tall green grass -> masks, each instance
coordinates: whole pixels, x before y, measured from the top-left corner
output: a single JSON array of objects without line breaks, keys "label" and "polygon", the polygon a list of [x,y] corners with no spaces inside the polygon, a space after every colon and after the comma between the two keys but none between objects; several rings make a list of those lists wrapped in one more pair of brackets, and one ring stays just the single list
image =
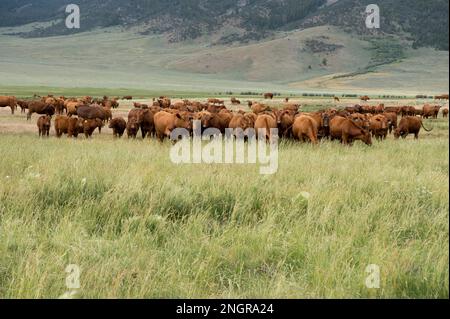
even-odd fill
[{"label": "tall green grass", "polygon": [[[115,141],[109,136],[95,136],[94,140],[40,139],[33,135],[0,135],[0,298],[57,298],[67,291],[65,267],[76,263],[81,269],[79,298],[233,297],[338,298],[449,298],[449,200],[448,123],[440,120],[432,134],[423,134],[421,140],[388,141],[369,147],[357,143],[351,148],[327,141],[318,147],[296,143],[283,143],[280,147],[280,169],[274,176],[261,176],[257,165],[173,165],[169,159],[169,143],[160,144],[155,141]],[[381,272],[381,289],[369,289],[365,286],[366,268],[370,263],[379,265]],[[301,192],[309,192],[310,198],[306,199]]]}]

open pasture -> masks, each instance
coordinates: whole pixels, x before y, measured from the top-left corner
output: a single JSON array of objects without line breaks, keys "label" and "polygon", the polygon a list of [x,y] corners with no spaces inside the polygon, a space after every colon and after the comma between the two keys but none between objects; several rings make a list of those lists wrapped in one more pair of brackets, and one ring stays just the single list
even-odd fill
[{"label": "open pasture", "polygon": [[[55,139],[53,128],[49,139],[37,138],[36,113],[30,122],[19,110],[13,117],[8,109],[0,109],[0,298],[56,298],[67,292],[65,268],[70,264],[79,265],[81,272],[76,298],[139,298],[174,297],[334,298],[350,297],[363,298],[448,298],[449,294],[449,213],[449,148],[448,119],[425,120],[423,124],[434,129],[430,134],[422,131],[419,139],[394,140],[391,134],[384,142],[374,141],[371,148],[357,141],[352,148],[326,140],[316,146],[288,141],[280,143],[278,174],[261,176],[256,165],[174,165],[169,160],[170,142],[160,143],[153,139],[115,140],[107,127],[91,139]],[[293,97],[307,112],[327,107],[345,107],[359,101],[342,99],[336,106],[331,99]],[[380,268],[380,288],[372,290],[366,286],[367,266],[374,264]],[[126,116],[132,105],[131,101],[120,101],[120,107],[113,111],[115,116]],[[414,100],[382,100],[387,105],[413,105]],[[150,97],[138,101],[149,102]]]}]

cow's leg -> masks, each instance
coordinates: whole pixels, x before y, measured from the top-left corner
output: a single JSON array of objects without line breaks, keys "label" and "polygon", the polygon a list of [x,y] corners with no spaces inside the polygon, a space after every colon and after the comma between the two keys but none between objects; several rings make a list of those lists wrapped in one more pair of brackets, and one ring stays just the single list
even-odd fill
[{"label": "cow's leg", "polygon": [[344,145],[348,145],[349,144],[349,140],[348,135],[343,133],[342,136],[342,142]]}]

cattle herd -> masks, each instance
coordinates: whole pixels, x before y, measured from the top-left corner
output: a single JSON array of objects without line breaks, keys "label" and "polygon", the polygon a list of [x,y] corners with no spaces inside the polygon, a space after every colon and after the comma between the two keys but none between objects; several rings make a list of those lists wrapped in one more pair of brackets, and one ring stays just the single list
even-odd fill
[{"label": "cattle herd", "polygon": [[[33,113],[41,115],[37,122],[39,136],[49,136],[53,118],[55,132],[57,137],[65,135],[76,138],[80,134],[90,137],[97,128],[100,133],[105,124],[111,128],[115,137],[120,138],[126,133],[129,138],[136,138],[140,131],[143,139],[147,137],[155,137],[162,141],[169,136],[176,127],[192,130],[194,120],[200,121],[202,129],[214,128],[224,133],[227,128],[244,130],[251,129],[265,129],[266,138],[270,139],[271,129],[278,129],[279,137],[287,139],[294,139],[315,144],[321,139],[339,140],[344,144],[351,144],[356,140],[372,145],[372,138],[382,141],[391,133],[397,138],[413,134],[416,139],[422,127],[429,132],[422,122],[423,118],[437,118],[442,107],[426,104],[421,109],[411,106],[391,107],[381,104],[377,106],[359,105],[342,108],[330,108],[314,112],[302,112],[299,104],[290,103],[287,97],[279,107],[273,107],[260,102],[247,101],[251,111],[227,109],[223,100],[211,98],[204,102],[185,100],[173,102],[170,98],[162,96],[147,104],[134,102],[134,107],[128,114],[128,118],[113,117],[112,109],[119,108],[119,100],[132,100],[131,96],[111,98],[105,96],[101,98],[93,98],[88,96],[80,98],[55,97],[51,95],[44,97],[35,96],[30,100],[19,100],[13,96],[0,96],[0,107],[10,107],[13,115],[18,106],[23,114],[27,111],[27,120],[31,120]],[[233,97],[230,101],[232,105],[241,105],[240,101]],[[448,117],[448,108],[441,110],[444,118]],[[265,93],[264,98],[273,100],[273,94]],[[360,99],[366,102],[370,99],[365,97]]]}]

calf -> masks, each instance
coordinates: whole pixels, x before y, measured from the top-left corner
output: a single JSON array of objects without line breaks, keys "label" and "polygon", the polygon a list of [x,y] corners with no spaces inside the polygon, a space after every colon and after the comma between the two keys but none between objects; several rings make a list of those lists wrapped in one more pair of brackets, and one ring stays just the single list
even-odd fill
[{"label": "calf", "polygon": [[45,115],[38,118],[37,124],[39,132],[39,136],[47,136],[48,138],[49,134],[51,125],[51,117],[47,115]]},{"label": "calf", "polygon": [[100,119],[96,118],[94,119],[87,119],[83,121],[83,130],[86,138],[88,138],[92,137],[93,132],[98,128],[100,132],[103,125],[103,121]]},{"label": "calf", "polygon": [[113,131],[114,138],[115,137],[121,138],[122,137],[124,133],[126,128],[127,128],[127,124],[125,120],[121,117],[117,118],[115,118],[110,121],[109,128],[111,128]]}]

